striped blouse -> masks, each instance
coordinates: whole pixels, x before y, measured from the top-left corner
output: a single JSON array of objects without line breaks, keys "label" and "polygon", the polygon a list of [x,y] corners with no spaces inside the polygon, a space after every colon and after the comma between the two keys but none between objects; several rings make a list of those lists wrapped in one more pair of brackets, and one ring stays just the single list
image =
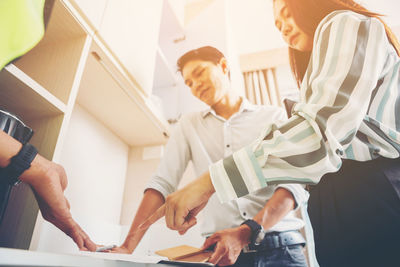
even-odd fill
[{"label": "striped blouse", "polygon": [[323,19],[316,30],[311,59],[301,86],[300,102],[294,106],[291,118],[283,123],[279,123],[266,127],[260,135],[252,144],[237,151],[230,156],[210,166],[210,175],[218,196],[222,202],[240,197],[266,186],[279,183],[317,183],[324,174],[337,171],[341,167],[342,159],[350,159],[360,161],[367,161],[379,157],[396,158],[400,155],[400,60],[395,50],[388,40],[383,25],[379,20],[349,11],[335,11]]}]

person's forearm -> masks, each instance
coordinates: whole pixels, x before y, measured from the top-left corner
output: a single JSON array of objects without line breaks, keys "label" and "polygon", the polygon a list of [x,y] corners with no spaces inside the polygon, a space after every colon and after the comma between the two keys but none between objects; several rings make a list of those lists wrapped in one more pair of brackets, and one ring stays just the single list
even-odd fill
[{"label": "person's forearm", "polygon": [[261,224],[265,230],[269,229],[277,223],[291,211],[294,209],[296,203],[292,193],[287,190],[283,188],[278,188],[273,195],[268,201],[264,208],[254,217],[254,220]]},{"label": "person's forearm", "polygon": [[128,234],[122,246],[126,248],[132,253],[142,238],[145,233],[147,229],[143,230],[139,230],[137,229],[140,224],[157,210],[164,202],[164,198],[161,193],[157,191],[152,189],[148,189],[144,194],[143,198],[133,221]]}]

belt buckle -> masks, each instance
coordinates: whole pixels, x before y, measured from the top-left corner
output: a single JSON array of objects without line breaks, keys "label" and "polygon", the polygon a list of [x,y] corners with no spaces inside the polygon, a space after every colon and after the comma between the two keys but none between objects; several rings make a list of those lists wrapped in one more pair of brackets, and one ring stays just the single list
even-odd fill
[{"label": "belt buckle", "polygon": [[253,253],[258,251],[254,248],[254,249],[249,247],[248,243],[247,246],[246,244],[244,248],[243,246],[242,252],[245,253]]}]

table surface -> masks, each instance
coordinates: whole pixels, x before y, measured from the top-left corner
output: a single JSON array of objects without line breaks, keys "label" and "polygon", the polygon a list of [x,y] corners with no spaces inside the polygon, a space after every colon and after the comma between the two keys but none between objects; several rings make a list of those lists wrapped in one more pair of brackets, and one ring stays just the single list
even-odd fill
[{"label": "table surface", "polygon": [[171,267],[171,265],[148,263],[141,263],[117,259],[107,259],[92,257],[88,253],[84,255],[64,254],[50,253],[46,252],[22,250],[18,249],[0,248],[0,266],[45,266],[86,267],[90,266],[103,267],[161,267]]}]

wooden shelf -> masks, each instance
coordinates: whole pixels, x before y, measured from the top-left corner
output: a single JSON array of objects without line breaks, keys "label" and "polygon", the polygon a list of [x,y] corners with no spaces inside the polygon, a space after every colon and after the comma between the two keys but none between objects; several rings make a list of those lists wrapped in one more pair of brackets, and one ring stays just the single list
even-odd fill
[{"label": "wooden shelf", "polygon": [[73,83],[87,34],[65,6],[62,1],[56,0],[54,4],[50,19],[47,26],[45,35],[41,42],[25,55],[15,62],[15,65],[30,77],[67,105],[70,93]]},{"label": "wooden shelf", "polygon": [[0,105],[10,111],[16,114],[25,120],[32,120],[43,117],[60,115],[64,113],[66,109],[66,105],[46,90],[43,87],[33,80],[17,67],[13,65],[10,65],[0,72]]},{"label": "wooden shelf", "polygon": [[10,65],[0,72],[0,107],[15,114],[21,118],[27,125],[33,129],[35,133],[31,143],[35,145],[41,154],[51,160],[57,141],[58,135],[66,109],[66,105],[25,74],[14,65]]},{"label": "wooden shelf", "polygon": [[168,133],[168,125],[165,119],[158,114],[158,111],[152,104],[130,80],[121,70],[113,58],[111,53],[95,39],[90,50],[90,54],[87,60],[78,95],[77,102],[130,146],[139,146],[163,144],[167,141]]}]

